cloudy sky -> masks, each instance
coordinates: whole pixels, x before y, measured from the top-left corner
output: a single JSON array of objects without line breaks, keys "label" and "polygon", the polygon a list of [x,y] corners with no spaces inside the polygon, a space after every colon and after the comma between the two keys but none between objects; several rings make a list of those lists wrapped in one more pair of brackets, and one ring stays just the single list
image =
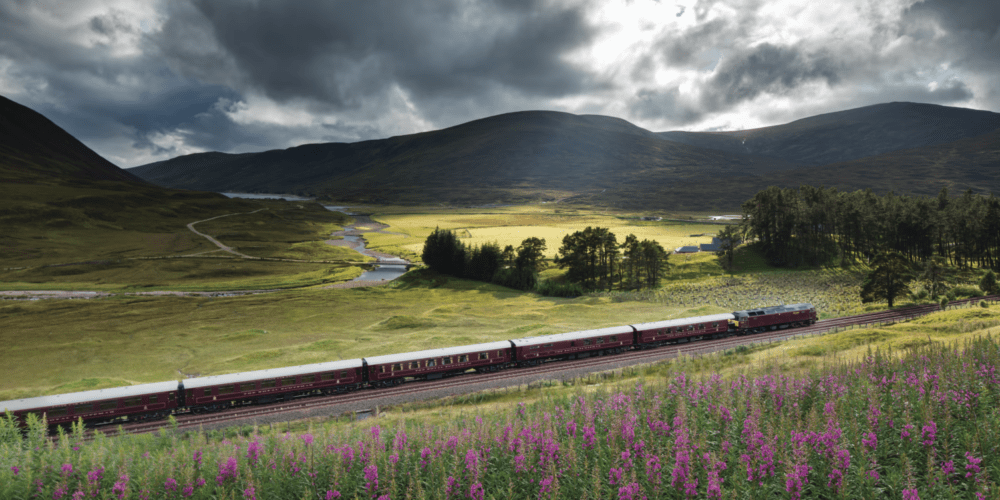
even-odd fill
[{"label": "cloudy sky", "polygon": [[1000,111],[1000,2],[993,0],[565,0],[399,0],[329,1],[293,0],[0,0],[0,94],[43,113],[118,166],[129,167],[200,151],[249,152],[320,142],[368,140],[442,128],[505,112],[539,109],[616,116],[651,130],[733,130],[778,124],[813,115],[890,101],[910,101]]}]

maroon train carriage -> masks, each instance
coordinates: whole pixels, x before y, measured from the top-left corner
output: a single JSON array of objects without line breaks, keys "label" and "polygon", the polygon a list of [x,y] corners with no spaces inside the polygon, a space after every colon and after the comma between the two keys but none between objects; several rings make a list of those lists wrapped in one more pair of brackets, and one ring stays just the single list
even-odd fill
[{"label": "maroon train carriage", "polygon": [[733,314],[728,313],[686,318],[632,325],[637,330],[638,348],[649,348],[674,343],[687,342],[704,338],[722,338],[730,335],[730,322],[735,318]]},{"label": "maroon train carriage", "polygon": [[363,383],[363,361],[359,359],[346,360],[221,375],[192,378],[182,381],[181,387],[184,392],[185,404],[193,414],[258,403],[266,403],[313,395],[341,393],[356,389]]},{"label": "maroon train carriage", "polygon": [[734,312],[736,326],[740,334],[755,333],[782,328],[807,326],[815,323],[818,319],[815,307],[808,303],[776,306]]},{"label": "maroon train carriage", "polygon": [[368,381],[372,387],[382,387],[399,384],[407,378],[420,380],[433,379],[459,374],[471,369],[475,369],[480,372],[493,371],[504,368],[511,362],[511,345],[509,341],[486,343],[363,358],[367,365]]},{"label": "maroon train carriage", "polygon": [[104,389],[15,400],[0,402],[0,414],[9,411],[16,417],[22,426],[26,424],[27,414],[32,413],[41,418],[44,414],[50,426],[62,425],[66,426],[81,418],[88,424],[93,425],[129,421],[139,421],[157,419],[165,417],[178,407],[178,385],[176,381],[170,381]]},{"label": "maroon train carriage", "polygon": [[629,348],[634,342],[634,329],[630,326],[620,326],[600,329],[516,339],[510,341],[514,346],[516,360],[519,366],[534,366],[545,360],[554,359],[573,359],[613,353],[619,353]]}]

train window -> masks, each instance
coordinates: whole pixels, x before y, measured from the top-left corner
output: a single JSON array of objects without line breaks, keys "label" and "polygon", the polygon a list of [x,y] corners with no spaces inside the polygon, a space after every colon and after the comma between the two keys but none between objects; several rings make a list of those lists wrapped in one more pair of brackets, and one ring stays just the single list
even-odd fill
[{"label": "train window", "polygon": [[610,341],[612,342],[616,342],[617,340],[617,336],[610,336]]},{"label": "train window", "polygon": [[470,361],[468,355],[460,355],[458,358],[458,362],[461,363]]},{"label": "train window", "polygon": [[706,325],[704,324],[699,324],[698,327],[698,329],[702,329],[701,330],[705,329]]},{"label": "train window", "polygon": [[489,354],[487,353],[480,353],[478,358],[480,359],[478,360],[488,360],[489,358]]},{"label": "train window", "polygon": [[718,323],[717,322],[712,324],[712,328],[716,328],[718,327]]},{"label": "train window", "polygon": [[592,343],[590,339],[586,339],[583,341],[584,345],[591,345],[591,343]]},{"label": "train window", "polygon": [[222,386],[218,388],[218,394],[221,395],[227,394],[231,393],[235,391],[235,387],[234,385],[231,385],[227,386]]},{"label": "train window", "polygon": [[443,365],[448,365],[452,364],[452,357],[444,357],[442,361],[443,361]]},{"label": "train window", "polygon": [[426,367],[435,367],[436,365],[436,360],[432,359],[428,360],[427,361]]},{"label": "train window", "polygon": [[400,364],[394,364],[391,366],[391,370],[394,371],[401,371],[402,369],[402,365]]},{"label": "train window", "polygon": [[504,355],[502,349],[501,351],[497,351],[497,357],[499,358],[503,358]]},{"label": "train window", "polygon": [[321,380],[325,381],[334,380],[338,377],[337,376],[336,372],[331,372],[329,373],[325,373],[321,375]]},{"label": "train window", "polygon": [[527,349],[531,350],[535,350],[539,349],[539,346],[532,346]]},{"label": "train window", "polygon": [[174,401],[176,398],[176,394],[173,392],[172,392],[168,394],[168,401]]},{"label": "train window", "polygon": [[112,410],[117,408],[117,401],[106,401],[99,404],[99,410],[101,411]]},{"label": "train window", "polygon": [[606,341],[602,338],[597,338],[596,341],[597,344],[602,344]]},{"label": "train window", "polygon": [[269,380],[261,382],[261,389],[273,388],[277,386],[277,381],[275,380]]},{"label": "train window", "polygon": [[212,395],[212,388],[205,388],[203,392],[203,395],[207,396]]},{"label": "train window", "polygon": [[131,398],[125,399],[122,403],[124,407],[129,407],[138,406],[142,404],[141,401],[141,397],[134,397],[136,398]]},{"label": "train window", "polygon": [[296,380],[293,376],[293,378],[288,378],[281,381],[282,386],[289,386],[294,385],[296,384]]},{"label": "train window", "polygon": [[241,392],[246,392],[251,391],[256,389],[256,383],[243,383],[245,384],[241,384],[240,389]]},{"label": "train window", "polygon": [[348,371],[341,371],[340,374],[340,378],[348,378],[349,374]]},{"label": "train window", "polygon": [[420,363],[418,362],[410,362],[408,368],[409,369],[416,369],[420,367]]},{"label": "train window", "polygon": [[799,311],[795,311],[791,314],[795,315],[799,314]]},{"label": "train window", "polygon": [[82,404],[74,407],[74,413],[79,414],[92,412],[94,409],[94,404]]},{"label": "train window", "polygon": [[152,404],[158,402],[158,395],[157,395],[153,394],[155,395],[150,395],[149,398],[148,402]]},{"label": "train window", "polygon": [[52,409],[47,411],[47,418],[54,418],[63,416],[67,414],[67,407],[63,407],[59,408]]},{"label": "train window", "polygon": [[550,343],[551,344],[546,344],[542,346],[545,347],[547,347],[545,348],[551,347],[554,345]]}]

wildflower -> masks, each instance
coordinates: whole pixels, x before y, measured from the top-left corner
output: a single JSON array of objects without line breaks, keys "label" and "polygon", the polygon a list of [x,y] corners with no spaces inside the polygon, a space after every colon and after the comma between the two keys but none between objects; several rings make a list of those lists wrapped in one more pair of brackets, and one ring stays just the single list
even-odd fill
[{"label": "wildflower", "polygon": [[325,497],[325,500],[332,500],[336,498],[340,498],[341,497],[341,493],[339,491],[335,490],[328,490]]},{"label": "wildflower", "polygon": [[903,426],[901,433],[901,439],[905,439],[910,437],[910,433],[909,431],[915,428],[915,426],[911,424],[907,424]]},{"label": "wildflower", "polygon": [[918,492],[916,488],[906,489],[902,490],[902,496],[903,500],[920,500]]},{"label": "wildflower", "polygon": [[391,500],[389,493],[378,497],[378,500]]},{"label": "wildflower", "polygon": [[61,470],[64,476],[68,476],[72,473],[73,469],[73,466],[69,463],[67,463],[62,465]]},{"label": "wildflower", "polygon": [[169,478],[165,481],[164,486],[164,490],[172,492],[176,492],[178,485],[177,481],[173,478]]},{"label": "wildflower", "polygon": [[81,490],[77,490],[73,495],[70,500],[83,500],[85,497],[85,492]]},{"label": "wildflower", "polygon": [[202,460],[203,454],[201,450],[196,450],[193,455],[193,460],[196,464],[196,468],[200,468],[202,464]]},{"label": "wildflower", "polygon": [[[706,495],[711,500],[720,500],[722,496],[721,486],[724,479],[720,477],[720,473],[719,470],[711,470],[708,474],[708,481]],[[723,465],[722,470],[725,470],[725,465],[723,461],[719,463]]]},{"label": "wildflower", "polygon": [[455,478],[449,475],[446,481],[446,498],[451,496],[457,482]]},{"label": "wildflower", "polygon": [[254,441],[248,444],[246,457],[250,465],[255,465],[259,459],[260,456],[263,450],[263,446],[257,441]]},{"label": "wildflower", "polygon": [[874,432],[866,433],[862,440],[863,446],[870,451],[874,451],[877,446],[877,437]]},{"label": "wildflower", "polygon": [[393,465],[397,464],[400,458],[398,453],[393,453],[393,454],[389,456],[389,460]]},{"label": "wildflower", "polygon": [[609,468],[609,485],[617,485],[621,482],[622,478],[623,470],[619,468]]},{"label": "wildflower", "polygon": [[100,482],[103,476],[104,468],[102,467],[89,472],[87,476],[88,482],[92,486]]},{"label": "wildflower", "polygon": [[183,498],[187,498],[192,496],[194,491],[194,487],[189,484],[182,490],[182,496]]},{"label": "wildflower", "polygon": [[552,486],[551,486],[554,481],[554,476],[549,476],[539,482],[540,487],[539,498],[540,498],[547,493],[552,493]]},{"label": "wildflower", "polygon": [[795,500],[800,499],[805,485],[808,484],[808,475],[810,471],[810,467],[806,464],[798,464],[793,467],[793,471],[787,474],[786,487],[786,491],[791,494],[791,498]]},{"label": "wildflower", "polygon": [[201,487],[205,485],[206,483],[205,479],[203,478],[199,478],[196,482],[195,486],[197,487]]},{"label": "wildflower", "polygon": [[923,444],[927,446],[933,446],[936,439],[937,426],[935,422],[932,421],[922,428],[922,432]]},{"label": "wildflower", "polygon": [[483,500],[485,497],[485,492],[483,487],[481,483],[476,482],[471,485],[470,490],[469,496],[474,500]]},{"label": "wildflower", "polygon": [[20,470],[19,467],[15,466],[11,466],[11,469],[12,471],[15,476],[19,475]]},{"label": "wildflower", "polygon": [[129,482],[130,478],[127,474],[122,474],[119,479],[113,486],[113,493],[117,494],[119,499],[123,499],[125,497],[127,490],[127,486]]},{"label": "wildflower", "polygon": [[469,449],[465,455],[466,471],[475,475],[478,464],[479,458],[478,454],[474,449]]},{"label": "wildflower", "polygon": [[596,428],[589,426],[584,426],[584,448],[591,448],[595,446],[596,442]]},{"label": "wildflower", "polygon": [[981,458],[977,458],[970,452],[966,452],[965,456],[968,462],[964,469],[968,471],[965,476],[967,478],[975,477],[975,482],[978,483],[981,481],[978,475],[981,471],[981,467],[978,465],[984,460]]},{"label": "wildflower", "polygon": [[373,493],[378,489],[378,470],[377,465],[373,464],[372,465],[366,466],[364,470],[364,477],[366,481],[365,489]]},{"label": "wildflower", "polygon": [[300,436],[300,437],[305,444],[306,446],[310,446],[313,442],[314,440],[314,436],[310,434],[304,434]]},{"label": "wildflower", "polygon": [[867,476],[873,480],[873,481],[878,482],[880,478],[880,475],[876,470],[872,469],[867,472]]},{"label": "wildflower", "polygon": [[[619,489],[619,500],[641,500],[635,497],[640,493],[640,488],[638,484],[634,482],[620,488]],[[643,495],[642,499],[646,499]]]},{"label": "wildflower", "polygon": [[219,472],[216,478],[218,484],[222,485],[226,480],[231,479],[235,480],[238,475],[238,464],[235,457],[229,457],[225,463],[219,462]]},{"label": "wildflower", "polygon": [[399,433],[397,433],[394,439],[394,449],[397,451],[401,451],[405,449],[407,444],[408,438],[406,432],[401,430]]},{"label": "wildflower", "polygon": [[943,463],[941,467],[942,473],[948,476],[955,472],[954,464],[954,460],[950,460]]},{"label": "wildflower", "polygon": [[67,493],[67,489],[65,486],[61,485],[57,486],[53,492],[53,500],[59,500]]},{"label": "wildflower", "polygon": [[421,450],[420,457],[421,458],[420,465],[425,468],[430,462],[429,458],[431,457],[432,453],[431,448],[426,447]]}]

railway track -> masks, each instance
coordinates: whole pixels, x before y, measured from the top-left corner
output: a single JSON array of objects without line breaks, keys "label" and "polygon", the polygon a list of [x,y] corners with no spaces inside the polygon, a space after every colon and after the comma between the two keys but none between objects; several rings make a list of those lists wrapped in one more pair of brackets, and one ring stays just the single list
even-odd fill
[{"label": "railway track", "polygon": [[[644,350],[628,351],[618,355],[596,356],[567,362],[547,363],[534,367],[504,370],[492,373],[474,374],[431,381],[412,382],[395,387],[372,390],[366,389],[341,395],[305,398],[284,402],[236,408],[225,412],[176,416],[177,428],[183,430],[239,424],[249,424],[264,418],[271,421],[283,418],[292,419],[324,414],[331,415],[353,412],[366,413],[379,406],[475,392],[503,386],[512,386],[544,380],[575,378],[583,371],[590,372],[611,370],[628,366],[659,361],[683,355],[698,355],[731,349],[741,345],[766,344],[790,339],[851,329],[881,326],[910,320],[940,310],[939,305],[924,305],[819,321],[808,327],[770,331],[754,335],[730,337],[718,340],[682,343]],[[120,428],[127,433],[153,432],[167,426],[167,422],[160,421],[125,424]],[[1000,295],[953,301],[950,306],[965,305],[983,300],[993,303],[1000,303]],[[117,434],[117,427],[106,431],[107,435]]]}]

